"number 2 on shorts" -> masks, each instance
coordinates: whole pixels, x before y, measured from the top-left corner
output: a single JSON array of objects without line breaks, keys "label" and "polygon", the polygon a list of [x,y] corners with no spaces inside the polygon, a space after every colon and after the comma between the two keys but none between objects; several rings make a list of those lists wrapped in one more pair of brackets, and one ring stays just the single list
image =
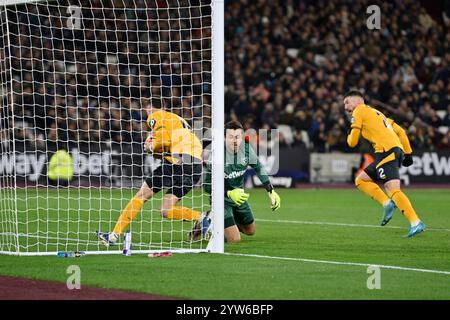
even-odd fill
[{"label": "number 2 on shorts", "polygon": [[380,179],[385,179],[386,177],[385,172],[384,174],[384,170],[383,168],[379,168],[378,171],[378,172]]}]

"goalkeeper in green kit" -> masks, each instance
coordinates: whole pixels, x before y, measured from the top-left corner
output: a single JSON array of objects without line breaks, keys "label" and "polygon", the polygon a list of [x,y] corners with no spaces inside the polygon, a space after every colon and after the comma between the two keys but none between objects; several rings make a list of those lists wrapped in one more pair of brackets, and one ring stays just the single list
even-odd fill
[{"label": "goalkeeper in green kit", "polygon": [[[255,232],[255,225],[253,213],[250,206],[247,201],[250,195],[243,191],[244,175],[249,165],[253,168],[261,182],[267,190],[271,203],[271,209],[274,211],[279,209],[280,205],[280,196],[275,192],[267,174],[260,163],[256,154],[248,142],[245,143],[243,125],[237,121],[230,121],[225,126],[225,157],[224,172],[225,179],[224,186],[225,190],[224,219],[224,234],[226,242],[231,243],[237,243],[241,241],[240,232],[252,236]],[[205,191],[211,195],[211,166],[209,162],[206,167],[206,173],[204,181]],[[202,226],[196,223],[188,236],[192,240],[197,239],[201,234]]]}]

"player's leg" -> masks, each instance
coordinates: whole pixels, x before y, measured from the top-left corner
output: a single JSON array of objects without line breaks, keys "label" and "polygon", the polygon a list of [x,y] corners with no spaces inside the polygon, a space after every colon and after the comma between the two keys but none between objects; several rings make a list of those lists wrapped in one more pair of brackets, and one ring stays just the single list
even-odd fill
[{"label": "player's leg", "polygon": [[112,232],[104,233],[97,231],[96,233],[98,238],[106,245],[113,245],[119,238],[119,237],[125,230],[129,225],[133,219],[137,216],[145,202],[150,199],[154,195],[154,191],[149,187],[147,182],[144,182],[139,190],[135,195],[128,203],[122,211],[118,219]]},{"label": "player's leg", "polygon": [[191,159],[192,163],[185,163],[180,165],[176,164],[167,165],[165,169],[162,183],[164,187],[169,189],[163,198],[161,206],[161,215],[166,218],[172,220],[184,220],[195,221],[193,228],[188,235],[188,240],[194,240],[208,231],[211,217],[210,212],[202,212],[183,206],[177,206],[178,201],[192,190],[196,183],[200,180],[202,172],[202,165],[194,159]]},{"label": "player's leg", "polygon": [[174,191],[170,191],[166,193],[163,199],[161,207],[161,215],[166,218],[172,220],[182,220],[195,221],[192,229],[187,236],[189,241],[193,241],[198,239],[202,235],[206,238],[209,231],[210,222],[212,217],[211,211],[200,212],[187,207],[181,206],[176,206],[176,203],[181,199],[176,195],[169,193]]},{"label": "player's leg", "polygon": [[399,170],[403,157],[403,152],[395,150],[395,154],[396,160],[387,163],[381,166],[382,170],[386,177],[386,181],[384,185],[387,193],[399,209],[408,220],[410,222],[411,226],[408,233],[409,237],[413,236],[425,230],[425,226],[418,216],[413,207],[407,196],[401,191],[399,175]]},{"label": "player's leg", "polygon": [[186,220],[193,221],[197,220],[200,215],[200,212],[187,207],[181,206],[176,206],[182,195],[183,194],[177,193],[177,195],[171,193],[172,191],[168,191],[164,196],[162,201],[161,208],[160,212],[162,216],[170,220]]},{"label": "player's leg", "polygon": [[379,203],[383,206],[383,217],[381,223],[382,226],[386,225],[391,219],[395,210],[395,205],[383,191],[375,182],[378,178],[376,170],[377,161],[370,165],[356,177],[355,181],[355,185],[359,190],[367,195]]},{"label": "player's leg", "polygon": [[233,225],[224,229],[224,233],[225,241],[228,243],[235,244],[240,242],[241,240],[240,232],[237,226],[235,225]]},{"label": "player's leg", "polygon": [[411,237],[425,230],[425,226],[418,216],[413,207],[410,201],[406,195],[401,191],[400,186],[400,179],[395,179],[389,181],[385,183],[385,188],[388,194],[403,214],[409,221],[411,226],[408,232],[408,237]]},{"label": "player's leg", "polygon": [[225,200],[224,211],[224,237],[226,242],[229,243],[236,244],[234,243],[239,243],[241,240],[240,232],[235,222],[233,212],[235,208],[235,204],[231,204],[226,201]]},{"label": "player's leg", "polygon": [[240,232],[241,232],[247,235],[251,236],[255,234],[256,230],[255,222],[251,222],[253,223],[245,225],[240,224],[238,227]]},{"label": "player's leg", "polygon": [[105,233],[96,231],[97,238],[107,246],[115,244],[119,237],[125,230],[140,211],[145,202],[162,189],[163,185],[163,180],[164,174],[167,169],[168,163],[164,160],[161,165],[152,172],[152,175],[145,180],[140,189],[124,208],[121,213],[112,232]]},{"label": "player's leg", "polygon": [[234,208],[233,212],[234,220],[235,220],[238,227],[239,231],[247,235],[251,236],[255,234],[256,230],[253,213],[251,208],[248,202],[246,200],[241,206],[237,207]]},{"label": "player's leg", "polygon": [[180,165],[175,164],[170,167],[170,172],[167,170],[164,180],[164,186],[169,188],[163,199],[161,207],[161,214],[162,216],[171,220],[181,220],[198,221],[201,215],[201,212],[182,206],[176,206],[179,200],[191,191],[192,189],[201,177],[202,169],[202,165],[199,163],[188,163]]},{"label": "player's leg", "polygon": [[122,234],[131,222],[137,216],[145,202],[152,198],[154,194],[153,190],[148,186],[147,182],[144,182],[139,190],[135,195],[129,202],[122,211],[116,224],[113,232],[118,235]]},{"label": "player's leg", "polygon": [[355,185],[359,190],[367,195],[379,203],[384,206],[389,200],[388,196],[384,193],[382,189],[373,181],[377,179],[373,179],[367,174],[372,172],[371,164],[366,170],[361,172],[355,179]]},{"label": "player's leg", "polygon": [[198,240],[201,236],[202,238],[202,235],[205,240],[209,240],[210,236],[211,236],[212,230],[210,229],[213,213],[211,210],[207,210],[207,211],[199,213],[199,215],[193,226],[191,230],[187,235],[187,239],[192,242],[193,241]]}]

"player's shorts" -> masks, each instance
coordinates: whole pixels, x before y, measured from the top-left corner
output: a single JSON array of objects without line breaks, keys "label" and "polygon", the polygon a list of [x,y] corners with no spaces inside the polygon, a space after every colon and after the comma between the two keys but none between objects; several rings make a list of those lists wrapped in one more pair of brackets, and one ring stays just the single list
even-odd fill
[{"label": "player's shorts", "polygon": [[254,217],[250,206],[247,201],[240,206],[239,207],[231,201],[226,199],[224,206],[225,209],[224,214],[224,227],[227,228],[237,224],[240,225],[248,225],[254,222]]},{"label": "player's shorts", "polygon": [[401,167],[402,162],[404,158],[404,153],[399,147],[395,147],[386,152],[380,153],[375,153],[375,160],[364,170],[369,176],[373,181],[380,181],[385,182],[396,179],[400,179],[399,171]]},{"label": "player's shorts", "polygon": [[180,198],[190,192],[190,191],[200,179],[202,174],[202,163],[191,163],[173,164],[166,160],[163,160],[161,165],[153,171],[151,175],[145,181],[155,194],[164,188],[169,189],[167,193],[172,194]]}]

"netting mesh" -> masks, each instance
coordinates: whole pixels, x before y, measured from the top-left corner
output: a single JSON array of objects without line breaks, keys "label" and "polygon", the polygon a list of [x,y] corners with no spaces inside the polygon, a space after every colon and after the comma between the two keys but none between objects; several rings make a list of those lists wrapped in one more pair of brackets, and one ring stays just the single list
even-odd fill
[{"label": "netting mesh", "polygon": [[[154,96],[162,97],[166,110],[185,118],[205,146],[210,142],[203,138],[203,133],[211,127],[211,0],[168,0],[142,1],[109,0],[103,1],[41,1],[23,4],[0,6],[1,18],[0,53],[2,102],[1,106],[0,137],[2,156],[0,164],[1,201],[0,251],[49,252],[64,250],[96,251],[105,250],[94,238],[94,230],[111,230],[122,210],[146,177],[159,165],[160,161],[145,153],[142,147],[148,133],[146,108]],[[131,225],[134,249],[153,249],[204,248],[204,242],[185,242],[186,232],[192,228],[192,222],[168,220],[159,216],[161,193],[147,203],[141,213]],[[50,157],[58,150],[67,150],[73,162],[73,176],[69,179],[48,175]],[[180,205],[202,211],[209,206],[209,200],[198,187],[182,198]]]}]

